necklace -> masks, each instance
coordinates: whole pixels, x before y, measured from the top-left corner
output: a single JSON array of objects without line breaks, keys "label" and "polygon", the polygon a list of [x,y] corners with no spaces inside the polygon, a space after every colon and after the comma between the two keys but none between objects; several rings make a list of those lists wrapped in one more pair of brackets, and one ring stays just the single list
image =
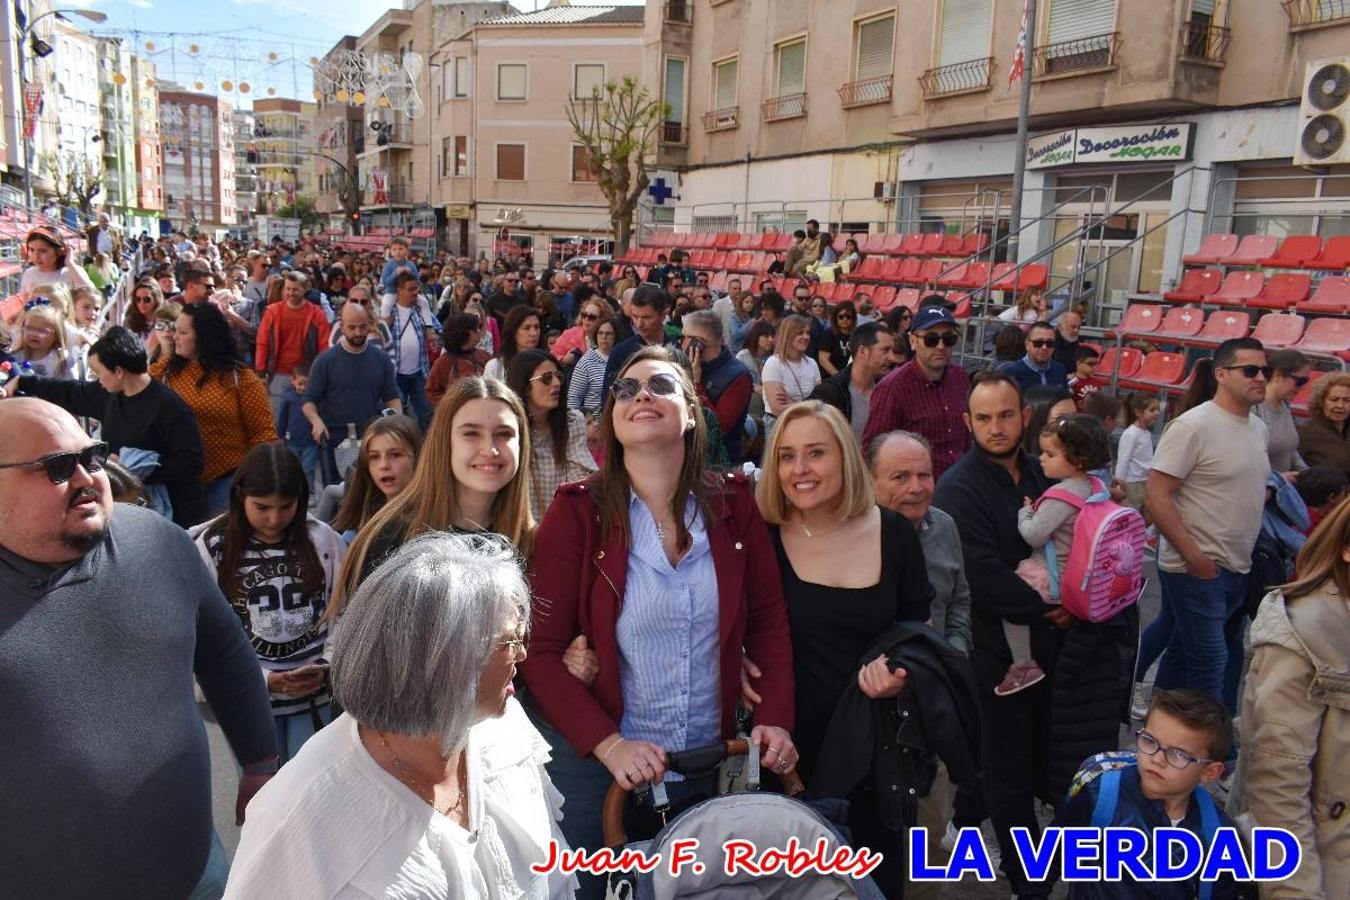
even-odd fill
[{"label": "necklace", "polygon": [[842,528],[848,523],[849,519],[844,519],[831,527],[823,531],[813,531],[806,525],[805,521],[800,521],[799,523],[802,530],[808,538],[813,538],[830,534]]},{"label": "necklace", "polygon": [[442,811],[435,804],[434,785],[423,785],[410,771],[391,747],[383,733],[376,732],[384,749],[388,753],[400,779],[409,787],[425,799],[423,792],[430,795],[429,804],[438,812],[448,817],[453,812],[461,810],[467,793],[467,778],[465,768],[465,756],[461,753],[458,772],[461,785],[458,799]]}]

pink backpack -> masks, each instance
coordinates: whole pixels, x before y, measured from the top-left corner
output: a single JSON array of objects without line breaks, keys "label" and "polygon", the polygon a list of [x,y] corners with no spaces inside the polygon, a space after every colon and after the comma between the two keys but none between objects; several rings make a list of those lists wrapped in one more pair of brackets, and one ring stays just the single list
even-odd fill
[{"label": "pink backpack", "polygon": [[1091,622],[1106,621],[1137,601],[1143,590],[1143,567],[1146,532],[1144,521],[1139,512],[1115,503],[1098,478],[1091,477],[1093,494],[1083,499],[1059,487],[1047,488],[1035,505],[1051,498],[1070,504],[1078,510],[1069,557],[1061,583],[1053,538],[1045,547],[1051,592],[1074,617]]}]

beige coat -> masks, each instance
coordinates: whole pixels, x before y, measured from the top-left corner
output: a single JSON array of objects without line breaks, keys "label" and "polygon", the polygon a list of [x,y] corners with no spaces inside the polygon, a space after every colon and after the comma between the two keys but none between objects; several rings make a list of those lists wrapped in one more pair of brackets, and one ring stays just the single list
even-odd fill
[{"label": "beige coat", "polygon": [[1299,869],[1289,880],[1261,886],[1262,900],[1348,900],[1350,896],[1350,604],[1331,580],[1318,592],[1287,602],[1280,591],[1267,596],[1251,628],[1252,661],[1242,702],[1241,795],[1235,794],[1230,812],[1247,812],[1255,825],[1287,828],[1300,839],[1304,855]]}]

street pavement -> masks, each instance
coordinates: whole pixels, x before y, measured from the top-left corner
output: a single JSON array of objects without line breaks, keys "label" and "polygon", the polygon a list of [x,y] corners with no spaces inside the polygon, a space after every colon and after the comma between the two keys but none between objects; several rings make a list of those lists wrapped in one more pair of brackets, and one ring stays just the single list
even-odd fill
[{"label": "street pavement", "polygon": [[[227,852],[232,858],[237,846],[239,830],[234,823],[234,806],[239,770],[220,729],[211,719],[203,706],[211,752],[213,813],[216,827]],[[943,900],[1006,900],[1011,895],[1006,882],[1001,877],[995,882],[982,883],[970,877],[959,883],[944,885]],[[1142,622],[1147,623],[1157,616],[1160,604],[1160,595],[1155,570],[1150,562],[1150,581],[1141,602]],[[1129,746],[1129,729],[1121,727],[1121,747]],[[985,827],[986,845],[996,846],[987,822]],[[1063,898],[1066,894],[1064,886],[1059,885],[1052,897]],[[1043,815],[1042,822],[1048,822],[1048,817]]]}]

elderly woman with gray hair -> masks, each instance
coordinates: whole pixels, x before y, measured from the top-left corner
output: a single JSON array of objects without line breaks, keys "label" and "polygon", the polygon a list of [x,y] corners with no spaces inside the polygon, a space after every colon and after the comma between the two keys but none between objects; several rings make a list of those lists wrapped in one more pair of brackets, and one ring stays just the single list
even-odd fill
[{"label": "elderly woman with gray hair", "polygon": [[252,802],[226,892],[226,898],[282,897],[559,898],[573,896],[575,880],[559,873],[534,874],[529,867],[549,859],[552,840],[565,847],[558,825],[562,799],[543,770],[550,750],[513,698],[512,678],[525,653],[530,597],[517,556],[503,540],[482,536],[429,533],[407,543],[360,585],[335,631],[330,683],[346,714],[315,735]]}]

